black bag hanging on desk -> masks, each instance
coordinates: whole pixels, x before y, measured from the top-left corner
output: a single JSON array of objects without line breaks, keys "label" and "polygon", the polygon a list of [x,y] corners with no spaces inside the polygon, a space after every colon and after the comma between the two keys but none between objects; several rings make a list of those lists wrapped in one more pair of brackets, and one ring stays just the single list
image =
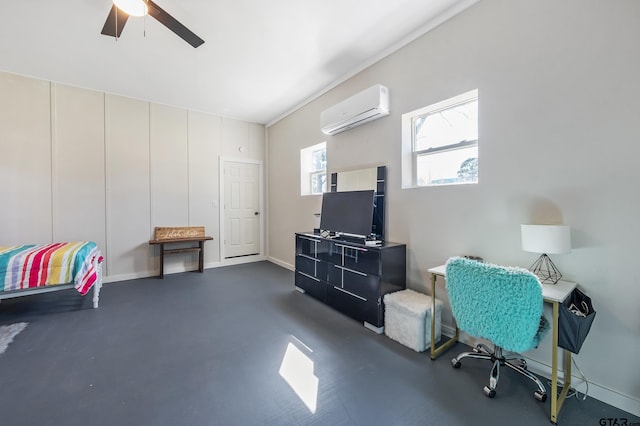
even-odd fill
[{"label": "black bag hanging on desk", "polygon": [[569,296],[559,307],[558,347],[559,346],[578,355],[581,347],[589,332],[596,313],[594,309],[590,298],[576,287]]}]

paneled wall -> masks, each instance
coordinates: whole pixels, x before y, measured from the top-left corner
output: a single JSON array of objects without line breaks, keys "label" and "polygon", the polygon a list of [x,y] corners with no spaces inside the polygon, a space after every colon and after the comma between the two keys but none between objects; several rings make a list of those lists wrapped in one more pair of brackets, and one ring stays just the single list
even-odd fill
[{"label": "paneled wall", "polygon": [[[210,267],[220,263],[220,224],[219,171],[220,157],[264,161],[265,126],[140,100],[0,72],[0,246],[58,241],[91,240],[99,245],[105,256],[104,278],[109,281],[157,275],[158,265],[157,248],[147,245],[155,226],[176,226],[203,225],[214,240],[205,244],[205,264]],[[168,272],[192,269],[196,264],[195,256],[187,254],[167,257],[165,268]]]},{"label": "paneled wall", "polygon": [[[214,241],[220,241],[221,239],[218,231],[220,218],[219,209],[220,203],[218,199],[219,178],[218,165],[211,164],[210,158],[220,158],[222,148],[221,144],[210,143],[210,141],[219,139],[222,127],[222,120],[218,117],[200,113],[190,112],[188,116],[189,146],[188,152],[189,188],[189,223],[201,224],[208,230],[208,234],[214,237]],[[207,243],[208,247],[205,256],[205,262],[209,263],[220,259],[220,248],[218,244]],[[240,136],[231,140],[244,140]]]},{"label": "paneled wall", "polygon": [[30,241],[34,243],[43,243],[52,240],[52,214],[51,119],[50,85],[46,82],[29,79],[13,75],[1,74],[0,80],[0,244],[12,245]]},{"label": "paneled wall", "polygon": [[107,221],[106,225],[108,238],[106,248],[107,275],[127,276],[138,271],[149,271],[153,265],[151,258],[152,251],[147,243],[152,228],[151,221],[151,214],[149,136],[149,103],[141,101],[112,95],[106,95],[106,151],[107,189],[106,193],[107,207]]},{"label": "paneled wall", "polygon": [[151,195],[152,215],[151,219],[153,223],[167,223],[184,224],[188,223],[189,198],[187,122],[187,111],[161,105],[151,105],[150,121]]},{"label": "paneled wall", "polygon": [[106,246],[105,206],[104,101],[104,94],[61,85],[52,85],[51,91],[52,135],[52,189],[54,195],[51,200],[53,208],[53,241],[70,240],[90,240],[96,242],[100,248]]}]

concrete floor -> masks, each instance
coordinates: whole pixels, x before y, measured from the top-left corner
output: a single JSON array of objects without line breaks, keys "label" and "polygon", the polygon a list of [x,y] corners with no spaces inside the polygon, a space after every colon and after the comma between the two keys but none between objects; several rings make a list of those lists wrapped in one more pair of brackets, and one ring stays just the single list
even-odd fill
[{"label": "concrete floor", "polygon": [[[490,363],[475,360],[465,361],[461,369],[452,369],[449,359],[469,347],[459,344],[434,362],[424,353],[417,353],[381,335],[374,334],[355,321],[293,289],[293,272],[267,262],[205,270],[204,274],[184,273],[104,285],[98,310],[91,309],[90,297],[82,298],[72,290],[7,300],[0,303],[0,325],[28,320],[29,325],[0,357],[0,424],[4,426],[23,425],[475,425],[549,425],[549,400],[543,404],[533,399],[534,384],[507,370],[501,375],[496,398],[490,400],[481,392],[489,375]],[[566,402],[559,419],[561,425],[598,425],[601,418],[626,418],[628,424],[640,422],[639,418],[591,398],[584,401],[572,398]]]}]

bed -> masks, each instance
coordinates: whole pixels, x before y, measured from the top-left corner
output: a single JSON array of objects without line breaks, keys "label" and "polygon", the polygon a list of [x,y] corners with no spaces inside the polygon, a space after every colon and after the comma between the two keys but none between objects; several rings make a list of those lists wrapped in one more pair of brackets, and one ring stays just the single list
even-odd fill
[{"label": "bed", "polygon": [[75,288],[81,295],[85,295],[93,287],[93,307],[98,308],[100,290],[102,285],[101,265],[103,257],[95,242],[64,242],[40,245],[0,246],[0,300],[10,298],[71,288]]}]

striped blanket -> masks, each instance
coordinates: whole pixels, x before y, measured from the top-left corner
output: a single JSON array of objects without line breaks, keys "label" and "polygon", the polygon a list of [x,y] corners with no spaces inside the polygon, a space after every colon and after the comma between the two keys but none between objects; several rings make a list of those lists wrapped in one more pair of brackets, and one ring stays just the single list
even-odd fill
[{"label": "striped blanket", "polygon": [[0,247],[0,291],[8,291],[60,284],[74,284],[75,288],[83,295],[89,291],[98,278],[97,266],[103,259],[100,251],[94,242],[68,242],[43,245],[27,245],[8,247]]}]

